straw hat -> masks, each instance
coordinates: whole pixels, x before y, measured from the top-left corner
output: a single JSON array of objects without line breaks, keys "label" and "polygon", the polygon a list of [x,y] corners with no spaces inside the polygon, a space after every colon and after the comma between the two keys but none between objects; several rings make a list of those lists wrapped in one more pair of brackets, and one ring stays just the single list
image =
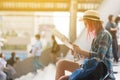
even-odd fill
[{"label": "straw hat", "polygon": [[83,19],[88,19],[96,21],[101,21],[100,18],[100,16],[98,12],[94,10],[88,10],[84,12]]}]

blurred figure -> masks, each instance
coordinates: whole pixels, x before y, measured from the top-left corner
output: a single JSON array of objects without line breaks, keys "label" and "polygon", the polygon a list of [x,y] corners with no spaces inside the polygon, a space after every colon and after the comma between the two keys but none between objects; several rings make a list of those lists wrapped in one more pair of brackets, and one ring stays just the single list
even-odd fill
[{"label": "blurred figure", "polygon": [[42,50],[42,47],[40,39],[40,35],[38,34],[35,35],[36,42],[33,46],[32,49],[32,53],[34,57],[33,64],[34,62],[34,72],[36,75],[37,71],[37,70],[39,67],[43,70],[44,69],[44,65],[39,62],[39,58],[41,54]]},{"label": "blurred figure", "polygon": [[7,64],[8,64],[12,66],[14,66],[14,65],[16,62],[16,53],[14,52],[11,53],[11,58],[7,60]]},{"label": "blurred figure", "polygon": [[6,68],[6,65],[7,63],[4,58],[4,54],[0,53],[0,80],[6,80],[6,74],[4,72],[4,68]]},{"label": "blurred figure", "polygon": [[51,57],[51,61],[54,65],[56,63],[57,59],[57,54],[60,49],[60,47],[57,43],[55,39],[55,36],[53,35],[51,36],[53,43],[50,56]]},{"label": "blurred figure", "polygon": [[118,62],[118,45],[117,38],[116,34],[118,29],[114,22],[114,16],[113,15],[109,15],[108,18],[109,21],[108,22],[106,26],[106,29],[111,33],[113,41],[112,42],[112,51],[114,59],[114,62]]},{"label": "blurred figure", "polygon": [[115,24],[118,29],[117,30],[117,36],[119,40],[120,37],[120,17],[118,15],[115,19]]},{"label": "blurred figure", "polygon": [[20,62],[20,58],[18,57],[16,57],[16,63]]},{"label": "blurred figure", "polygon": [[7,60],[7,71],[6,69],[7,76],[7,80],[13,80],[13,75],[16,74],[16,70],[14,68],[16,61],[16,53],[14,52],[11,53],[11,58]]}]

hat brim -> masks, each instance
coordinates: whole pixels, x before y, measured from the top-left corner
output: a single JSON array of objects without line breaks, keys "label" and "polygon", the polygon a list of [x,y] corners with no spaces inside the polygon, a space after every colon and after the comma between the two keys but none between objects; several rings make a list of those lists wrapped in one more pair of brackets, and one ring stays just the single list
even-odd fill
[{"label": "hat brim", "polygon": [[102,20],[93,18],[87,17],[83,17],[79,19],[79,21],[83,21],[85,19],[89,19],[90,20],[103,22]]}]

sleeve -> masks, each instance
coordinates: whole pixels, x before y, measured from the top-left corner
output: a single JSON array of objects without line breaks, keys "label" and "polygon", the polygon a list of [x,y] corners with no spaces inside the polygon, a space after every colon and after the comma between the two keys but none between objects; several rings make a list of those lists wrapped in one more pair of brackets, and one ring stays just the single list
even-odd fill
[{"label": "sleeve", "polygon": [[106,36],[101,37],[101,39],[100,39],[98,47],[97,52],[90,52],[90,57],[97,57],[101,59],[105,59],[104,58],[108,50],[110,43],[109,39],[110,41],[109,35],[104,35]]}]

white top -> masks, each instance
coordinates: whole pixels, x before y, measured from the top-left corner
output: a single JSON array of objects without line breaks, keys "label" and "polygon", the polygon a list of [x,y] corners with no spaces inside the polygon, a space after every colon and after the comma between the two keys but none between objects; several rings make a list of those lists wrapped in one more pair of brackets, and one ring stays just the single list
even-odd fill
[{"label": "white top", "polygon": [[[35,56],[40,56],[41,54],[41,47],[42,49],[41,41],[39,40],[37,41],[36,42],[33,46],[32,52],[34,55]],[[35,48],[37,48],[37,49],[36,53],[34,53]]]},{"label": "white top", "polygon": [[7,63],[4,59],[0,58],[0,72],[3,71],[4,67],[5,68]]}]

